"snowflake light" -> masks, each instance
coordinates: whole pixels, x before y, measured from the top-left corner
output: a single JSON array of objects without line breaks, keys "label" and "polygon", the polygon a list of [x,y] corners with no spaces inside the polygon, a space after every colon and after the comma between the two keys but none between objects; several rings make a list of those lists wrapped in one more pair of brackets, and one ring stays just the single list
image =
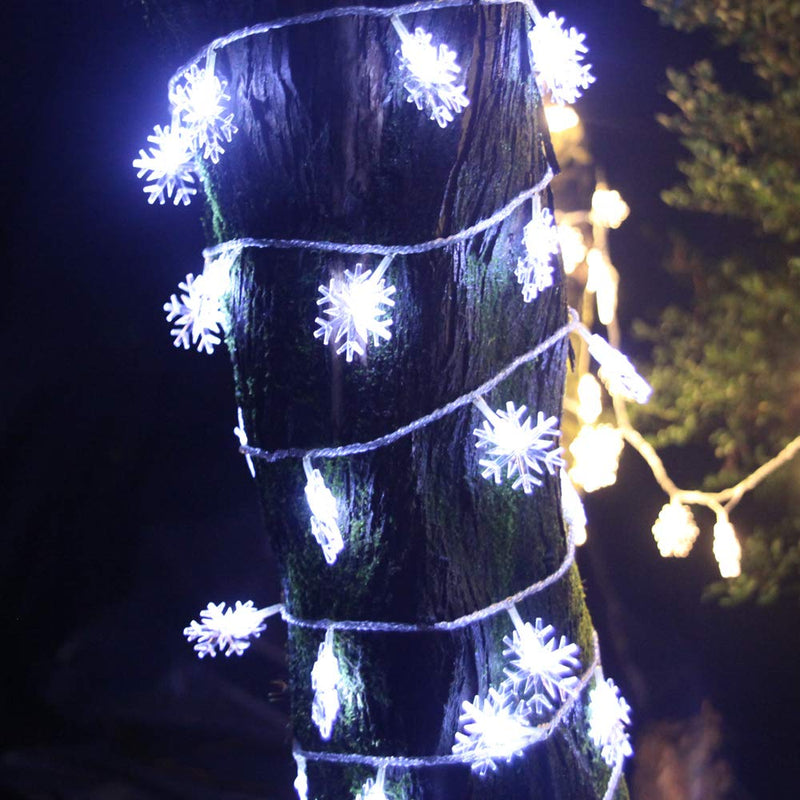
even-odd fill
[{"label": "snowflake light", "polygon": [[148,194],[148,202],[164,204],[171,196],[175,205],[183,204],[187,206],[197,191],[195,185],[194,147],[191,135],[179,123],[176,116],[173,120],[173,124],[165,126],[156,125],[148,140],[153,146],[149,148],[149,155],[143,148],[139,152],[139,156],[131,164],[138,170],[137,177],[145,177],[147,184],[142,190]]},{"label": "snowflake light", "polygon": [[666,557],[685,557],[689,554],[698,535],[699,531],[692,514],[688,507],[675,500],[673,500],[663,506],[656,521],[652,527],[652,532],[661,556]]},{"label": "snowflake light", "polygon": [[315,338],[322,338],[325,346],[332,340],[335,345],[341,343],[336,350],[337,354],[346,353],[346,362],[352,362],[354,353],[363,356],[371,334],[374,346],[379,346],[381,339],[388,341],[391,337],[390,329],[392,318],[383,316],[394,304],[392,297],[396,290],[394,286],[386,286],[384,276],[393,256],[386,256],[375,270],[362,271],[363,264],[356,264],[354,271],[346,270],[343,278],[333,276],[328,287],[319,286],[321,296],[317,301],[318,306],[329,305],[322,311],[328,318],[317,317],[315,321],[319,326],[314,332]]},{"label": "snowflake light", "polygon": [[525,748],[541,738],[541,733],[526,720],[527,709],[524,703],[515,699],[512,695],[490,688],[486,698],[475,697],[472,703],[465,700],[459,722],[460,730],[456,732],[452,753],[472,757],[472,770],[484,776],[488,770],[497,771],[497,761],[509,762],[516,756],[521,756]]},{"label": "snowflake light", "polygon": [[312,534],[322,549],[323,555],[328,564],[334,564],[338,555],[344,549],[344,543],[338,524],[338,509],[336,499],[327,487],[319,470],[312,468],[310,460],[305,457],[303,464],[307,480],[305,491],[306,497],[311,513],[311,522]]},{"label": "snowflake light", "polygon": [[543,627],[542,618],[536,618],[535,625],[523,622],[516,608],[512,606],[508,611],[515,628],[511,637],[504,637],[505,648],[503,654],[511,659],[511,666],[504,669],[508,677],[502,686],[507,690],[521,697],[537,715],[554,710],[553,702],[563,701],[575,693],[580,682],[575,672],[580,668],[578,645],[568,642],[563,635],[558,641],[554,627],[550,625]]},{"label": "snowflake light", "polygon": [[600,385],[591,373],[584,373],[581,377],[578,383],[577,391],[579,407],[578,408],[578,416],[582,423],[591,424],[596,422],[602,412],[602,394]]},{"label": "snowflake light", "polygon": [[173,105],[194,144],[195,152],[203,151],[203,157],[209,159],[216,164],[224,150],[224,143],[231,141],[233,134],[239,130],[233,123],[233,113],[226,115],[225,102],[231,99],[226,91],[227,81],[221,81],[215,74],[210,59],[204,70],[194,65],[184,74],[182,83],[175,90],[171,97]]},{"label": "snowflake light", "polygon": [[558,224],[558,232],[559,242],[564,268],[566,274],[572,274],[579,265],[585,260],[587,253],[587,249],[582,232],[577,228],[565,223]]},{"label": "snowflake light", "polygon": [[190,272],[184,282],[179,283],[180,297],[174,293],[163,307],[168,322],[174,322],[175,327],[170,332],[174,339],[174,346],[187,349],[196,344],[198,352],[213,353],[215,347],[220,344],[222,331],[226,320],[221,304],[221,298],[212,281],[207,280],[203,273],[195,278]]},{"label": "snowflake light", "polygon": [[589,493],[615,484],[619,460],[624,444],[621,432],[611,425],[603,424],[597,426],[583,425],[578,434],[570,445],[569,450],[573,457],[573,466],[569,471],[569,475],[573,482]]},{"label": "snowflake light", "polygon": [[206,609],[200,612],[200,623],[194,620],[183,631],[189,642],[196,642],[194,648],[200,659],[208,655],[214,658],[219,650],[229,656],[235,653],[240,656],[251,644],[250,639],[259,637],[266,627],[264,620],[268,614],[268,610],[255,608],[252,600],[245,603],[237,601],[234,608],[225,608],[225,603],[209,603]]},{"label": "snowflake light", "polygon": [[561,484],[561,504],[563,517],[575,545],[580,546],[586,543],[587,537],[587,518],[581,498],[566,471],[562,469],[559,472]]},{"label": "snowflake light", "polygon": [[305,758],[297,753],[293,754],[296,765],[297,773],[293,784],[298,796],[298,800],[308,800],[308,789],[307,766],[307,762]]},{"label": "snowflake light", "polygon": [[456,54],[443,43],[437,47],[431,42],[433,36],[420,27],[412,35],[397,17],[393,17],[392,22],[401,40],[401,48],[397,54],[404,80],[404,87],[408,93],[408,102],[413,102],[419,110],[424,110],[442,129],[454,120],[454,114],[458,114],[470,104],[465,94],[465,85],[456,83],[461,70],[455,60]]},{"label": "snowflake light", "polygon": [[603,184],[599,184],[593,194],[591,202],[591,218],[593,223],[607,228],[616,229],[629,217],[630,209],[617,190],[610,190]]},{"label": "snowflake light", "polygon": [[588,50],[583,41],[586,35],[578,33],[574,27],[566,31],[562,27],[564,20],[551,11],[545,18],[539,15],[529,35],[529,39],[534,71],[541,91],[549,94],[553,102],[561,105],[574,103],[595,79],[591,72],[591,65],[581,63]]},{"label": "snowflake light", "polygon": [[580,123],[580,119],[578,115],[571,106],[546,104],[544,110],[548,128],[551,134],[559,134],[577,127]]},{"label": "snowflake light", "polygon": [[620,395],[641,404],[647,403],[652,393],[652,388],[637,372],[627,357],[610,345],[607,341],[597,334],[592,334],[587,339],[590,353],[600,366],[600,377],[606,384],[611,393]]},{"label": "snowflake light", "polygon": [[367,779],[356,798],[356,800],[388,800],[384,790],[385,786],[385,780],[386,766],[380,766],[375,779]]},{"label": "snowflake light", "polygon": [[532,219],[525,227],[523,239],[526,251],[524,258],[519,259],[515,274],[522,287],[523,298],[526,303],[531,302],[545,289],[553,285],[553,267],[551,263],[552,256],[558,253],[559,246],[558,231],[551,211],[547,208],[542,208],[536,198],[533,202]]},{"label": "snowflake light", "polygon": [[586,290],[596,294],[596,301],[598,312],[598,317],[601,323],[607,326],[612,323],[616,315],[618,296],[619,274],[605,253],[595,247],[588,251],[586,259],[588,270]]},{"label": "snowflake light", "polygon": [[[241,407],[237,407],[238,425],[233,430],[234,434],[238,439],[241,446],[248,446],[248,438],[244,426],[243,413]],[[245,454],[245,459],[252,477],[255,478],[256,474],[253,459],[249,454]]]},{"label": "snowflake light", "polygon": [[333,726],[340,710],[339,688],[342,678],[338,661],[334,653],[333,640],[333,629],[328,629],[324,640],[318,649],[318,656],[311,673],[312,688],[314,692],[312,704],[312,720],[316,724],[323,739],[327,740],[331,737]]},{"label": "snowflake light", "polygon": [[487,479],[493,479],[497,485],[502,483],[504,469],[509,480],[516,475],[512,488],[517,489],[521,487],[527,495],[536,487],[542,485],[542,480],[536,475],[555,474],[555,470],[564,464],[561,447],[553,449],[556,440],[560,434],[555,416],[545,419],[542,412],[538,412],[536,425],[532,425],[531,418],[526,418],[527,408],[523,405],[517,409],[512,401],[506,404],[506,410],[493,411],[480,396],[473,402],[485,417],[482,428],[476,428],[473,432],[477,439],[476,448],[486,450],[487,458],[479,459],[479,465],[484,468],[481,476]]},{"label": "snowflake light", "polygon": [[718,514],[713,533],[713,552],[718,564],[721,576],[725,578],[733,578],[741,575],[741,559],[742,551],[734,529],[727,516],[723,513]]},{"label": "snowflake light", "polygon": [[589,707],[588,712],[589,734],[596,747],[600,749],[602,757],[608,766],[612,766],[621,758],[633,755],[629,737],[625,727],[630,724],[630,708],[611,679],[599,680],[589,694]]}]

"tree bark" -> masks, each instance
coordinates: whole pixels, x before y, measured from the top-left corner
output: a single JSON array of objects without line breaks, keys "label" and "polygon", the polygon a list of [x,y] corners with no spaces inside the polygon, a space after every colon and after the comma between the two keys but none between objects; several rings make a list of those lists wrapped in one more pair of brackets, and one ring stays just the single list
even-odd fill
[{"label": "tree bark", "polygon": [[[228,78],[239,132],[218,165],[208,165],[205,185],[213,238],[272,237],[407,245],[457,232],[490,215],[541,178],[548,166],[548,136],[528,56],[525,13],[520,5],[435,10],[403,18],[410,31],[420,25],[457,53],[471,105],[444,130],[408,102],[397,67],[398,38],[388,19],[354,16],[279,30],[231,45],[217,54],[217,71]],[[383,435],[474,388],[567,321],[562,275],[531,304],[524,304],[514,273],[529,212],[528,204],[466,245],[393,259],[387,277],[397,288],[392,339],[350,364],[313,338],[319,285],[358,262],[374,269],[379,259],[299,249],[245,250],[235,271],[228,344],[250,444],[266,449],[330,447]],[[550,477],[530,496],[481,478],[473,430],[483,418],[470,406],[388,447],[363,455],[315,462],[338,501],[345,549],[330,567],[311,535],[303,469],[298,459],[256,466],[267,531],[279,564],[286,606],[296,617],[428,622],[460,616],[500,600],[554,571],[566,553],[557,479]],[[462,704],[503,681],[502,637],[512,631],[506,613],[455,633],[336,633],[336,652],[346,676],[343,706],[329,742],[323,741],[311,719],[311,671],[324,633],[289,627],[289,657],[293,734],[303,749],[386,755],[429,755],[450,753]],[[516,800],[544,798],[577,800],[602,796],[609,773],[588,742],[582,703],[557,734],[482,780],[463,766],[389,771],[388,787],[416,800]],[[567,345],[564,340],[528,367],[518,371],[485,398],[493,409],[524,402],[531,413],[560,414]],[[592,661],[591,625],[575,567],[562,581],[518,606],[524,620],[540,616],[581,647],[584,666]],[[309,796],[322,800],[350,799],[374,769],[309,762]],[[260,19],[310,10],[311,3],[270,3]]]}]

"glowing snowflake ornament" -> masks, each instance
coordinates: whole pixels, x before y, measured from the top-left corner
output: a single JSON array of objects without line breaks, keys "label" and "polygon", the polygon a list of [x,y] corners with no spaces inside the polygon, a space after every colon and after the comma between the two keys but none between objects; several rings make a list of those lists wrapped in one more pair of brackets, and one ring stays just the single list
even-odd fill
[{"label": "glowing snowflake ornament", "polygon": [[182,631],[189,642],[196,642],[194,648],[200,659],[208,655],[214,658],[219,650],[229,656],[235,653],[240,656],[251,644],[250,639],[259,637],[266,627],[264,620],[272,611],[268,609],[257,609],[251,600],[244,603],[237,601],[234,608],[225,608],[225,603],[209,603],[206,609],[200,612],[200,623],[194,620]]},{"label": "glowing snowflake ornament", "polygon": [[149,195],[148,202],[164,204],[171,196],[175,205],[183,204],[187,206],[197,191],[195,185],[194,146],[192,138],[188,131],[180,125],[175,114],[172,125],[162,126],[156,125],[148,140],[153,146],[149,148],[149,154],[142,148],[139,153],[139,157],[131,163],[138,170],[137,177],[145,177],[147,184],[142,190]]},{"label": "glowing snowflake ornament", "polygon": [[323,555],[328,564],[334,564],[338,555],[344,548],[344,543],[338,524],[338,509],[336,499],[327,487],[319,470],[313,469],[309,458],[304,457],[303,464],[307,480],[305,491],[306,497],[311,513],[311,524],[312,534],[322,549]]},{"label": "glowing snowflake ornament", "polygon": [[[240,445],[244,447],[248,446],[248,439],[244,425],[243,413],[241,407],[237,408],[238,425],[232,430],[239,441]],[[245,454],[245,459],[252,477],[255,478],[256,474],[252,457],[248,454]]]},{"label": "glowing snowflake ornament", "polygon": [[555,416],[545,419],[542,412],[538,412],[536,425],[532,425],[531,418],[526,418],[527,408],[523,405],[517,409],[512,401],[506,404],[506,411],[501,410],[493,411],[480,396],[473,403],[486,418],[482,428],[476,428],[473,432],[477,438],[476,447],[485,450],[488,457],[479,460],[479,465],[483,468],[482,477],[494,480],[497,485],[502,483],[504,469],[509,480],[516,475],[512,488],[517,489],[521,487],[526,494],[530,494],[536,486],[542,486],[542,480],[536,475],[555,474],[555,470],[564,464],[560,448],[552,449],[560,434]]},{"label": "glowing snowflake ornament", "polygon": [[699,531],[692,514],[688,507],[675,500],[673,500],[663,506],[656,521],[652,527],[652,532],[661,556],[666,557],[685,557],[689,554],[698,535]]},{"label": "glowing snowflake ornament", "polygon": [[455,754],[469,757],[473,770],[484,776],[488,770],[497,771],[497,761],[509,762],[516,756],[521,756],[526,747],[541,739],[541,733],[529,723],[526,717],[527,711],[526,705],[509,694],[490,688],[486,698],[476,696],[473,702],[464,701],[455,743],[451,751]]},{"label": "glowing snowflake ornament", "polygon": [[465,84],[455,84],[461,71],[455,60],[456,54],[443,44],[437,47],[431,42],[433,36],[420,27],[412,35],[397,17],[393,17],[392,22],[401,39],[401,48],[397,54],[404,79],[404,87],[408,93],[408,102],[413,102],[419,110],[424,110],[442,129],[454,120],[454,114],[458,114],[470,104],[465,94]]},{"label": "glowing snowflake ornament", "polygon": [[388,800],[384,790],[385,788],[385,780],[386,766],[380,766],[374,780],[370,778],[365,782],[355,800]]},{"label": "glowing snowflake ornament", "polygon": [[334,653],[333,640],[333,629],[328,629],[324,640],[318,649],[318,657],[312,669],[311,676],[312,688],[314,692],[312,704],[312,719],[319,729],[320,735],[325,741],[331,738],[333,726],[340,710],[339,686],[342,679],[338,661]]},{"label": "glowing snowflake ornament", "polygon": [[741,561],[742,551],[735,531],[726,514],[723,512],[718,514],[713,531],[713,552],[718,564],[721,576],[725,578],[731,578],[738,577],[741,573]]},{"label": "glowing snowflake ornament", "polygon": [[512,606],[508,611],[515,628],[511,637],[504,637],[505,648],[503,654],[511,659],[511,666],[504,669],[508,677],[502,687],[523,698],[531,709],[538,715],[554,710],[554,702],[561,702],[575,694],[580,683],[576,673],[580,666],[578,646],[567,641],[563,635],[558,640],[554,628],[550,624],[544,627],[541,618],[536,618],[535,625],[523,622],[516,608]]},{"label": "glowing snowflake ornament", "polygon": [[354,353],[363,356],[371,334],[374,346],[378,346],[382,340],[390,341],[392,318],[383,316],[394,304],[392,297],[396,290],[394,286],[387,286],[384,276],[393,256],[386,256],[375,270],[362,272],[363,264],[356,264],[354,271],[346,270],[343,278],[332,277],[328,287],[318,286],[321,296],[317,301],[318,306],[329,305],[322,311],[329,318],[317,317],[315,321],[319,326],[314,332],[315,338],[321,338],[326,346],[332,340],[335,345],[342,343],[336,350],[337,354],[345,353],[347,362],[352,362]]},{"label": "glowing snowflake ornament", "polygon": [[226,321],[225,314],[221,306],[221,298],[213,282],[206,279],[205,275],[194,276],[190,272],[184,282],[179,283],[180,296],[173,294],[170,299],[163,307],[168,322],[174,322],[175,327],[170,332],[174,339],[174,346],[187,349],[196,344],[198,352],[213,353],[215,347],[220,344],[223,327]]},{"label": "glowing snowflake ornament", "polygon": [[561,507],[565,523],[575,545],[580,546],[586,543],[587,537],[587,518],[581,498],[566,471],[562,469],[559,473],[561,486]]},{"label": "glowing snowflake ornament", "polygon": [[592,492],[605,487],[613,485],[616,481],[619,460],[624,444],[621,432],[613,426],[607,424],[595,425],[583,425],[578,434],[568,448],[573,457],[573,465],[569,472],[570,479],[587,492]]},{"label": "glowing snowflake ornament", "polygon": [[611,679],[599,680],[589,694],[588,720],[589,724],[589,735],[596,747],[600,749],[602,757],[608,766],[613,766],[622,758],[631,756],[633,752],[626,726],[630,724],[630,708]]},{"label": "glowing snowflake ornament", "polygon": [[549,93],[552,102],[562,105],[574,103],[595,79],[591,72],[591,65],[581,63],[588,50],[583,42],[586,35],[578,33],[574,27],[566,31],[562,27],[564,20],[551,11],[546,18],[538,14],[529,36],[530,47],[533,61],[533,68],[542,94]]},{"label": "glowing snowflake ornament", "polygon": [[297,753],[293,753],[297,771],[293,785],[298,796],[298,800],[308,800],[308,790],[307,763],[306,758]]},{"label": "glowing snowflake ornament", "polygon": [[231,99],[226,91],[227,82],[218,78],[214,73],[212,60],[209,56],[205,69],[201,69],[194,65],[183,75],[183,84],[179,84],[171,96],[171,101],[194,144],[194,150],[216,164],[224,150],[224,143],[229,143],[238,129],[233,123],[233,113],[227,114],[225,103]]},{"label": "glowing snowflake ornament", "polygon": [[542,208],[538,199],[533,199],[532,220],[525,226],[523,240],[525,247],[525,256],[519,260],[515,273],[518,281],[521,285],[524,302],[531,302],[544,290],[553,285],[553,267],[551,263],[552,256],[558,253],[559,247],[558,231],[552,212],[547,208]]},{"label": "glowing snowflake ornament", "polygon": [[605,383],[609,391],[613,394],[618,394],[640,404],[644,404],[648,402],[652,393],[652,388],[637,372],[627,357],[610,345],[607,341],[597,334],[590,335],[579,331],[588,344],[590,353],[600,366],[600,377]]}]

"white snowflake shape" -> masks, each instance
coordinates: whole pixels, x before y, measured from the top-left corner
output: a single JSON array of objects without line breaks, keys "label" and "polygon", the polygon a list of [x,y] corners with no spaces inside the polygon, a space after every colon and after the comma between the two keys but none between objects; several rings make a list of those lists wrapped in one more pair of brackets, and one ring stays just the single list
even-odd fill
[{"label": "white snowflake shape", "polygon": [[554,441],[561,433],[556,427],[558,420],[553,416],[545,419],[542,412],[538,412],[537,424],[533,426],[530,418],[525,418],[527,411],[525,404],[516,409],[513,402],[506,403],[506,411],[500,410],[494,412],[484,403],[475,403],[486,418],[482,428],[477,428],[473,431],[478,440],[475,445],[479,449],[486,449],[488,458],[479,460],[479,465],[484,468],[482,476],[487,479],[494,479],[496,484],[502,484],[504,468],[508,479],[517,476],[511,488],[517,489],[521,486],[527,495],[537,486],[542,486],[542,481],[536,475],[544,475],[546,469],[551,475],[565,463],[561,457],[561,447],[553,449]]},{"label": "white snowflake shape", "polygon": [[611,345],[598,334],[592,334],[588,341],[590,353],[600,366],[599,376],[604,382],[611,393],[620,395],[641,404],[647,403],[652,395],[652,388],[638,373],[627,357]]},{"label": "white snowflake shape", "polygon": [[630,724],[630,707],[620,694],[618,688],[611,679],[597,681],[596,686],[589,692],[589,707],[588,712],[589,734],[596,747],[600,748],[602,757],[608,766],[612,766],[622,757],[630,757],[633,752],[626,726]]},{"label": "white snowflake shape", "polygon": [[152,204],[158,200],[163,205],[168,197],[173,197],[174,205],[189,205],[191,198],[198,192],[195,183],[194,149],[192,137],[186,130],[178,124],[164,126],[156,125],[153,134],[148,137],[148,141],[152,143],[149,154],[142,148],[139,153],[139,157],[132,162],[139,178],[146,176],[147,185],[142,190],[149,195],[148,202]]},{"label": "white snowflake shape", "polygon": [[687,557],[700,531],[689,508],[678,501],[673,500],[663,506],[656,521],[652,527],[652,532],[661,556],[666,557]]},{"label": "white snowflake shape", "polygon": [[194,620],[183,631],[189,642],[198,642],[193,646],[201,659],[207,655],[215,657],[217,653],[225,651],[225,655],[229,656],[235,653],[240,656],[250,645],[250,639],[259,637],[266,628],[265,619],[265,610],[256,609],[252,601],[244,603],[237,601],[234,608],[225,608],[225,603],[209,603],[206,609],[200,612],[200,623]]},{"label": "white snowflake shape", "polygon": [[581,63],[588,50],[583,42],[586,35],[578,33],[574,27],[566,31],[562,27],[564,20],[551,11],[546,17],[539,17],[529,35],[534,70],[540,89],[544,93],[548,92],[553,102],[561,105],[574,103],[595,79],[591,72],[591,65]]},{"label": "white snowflake shape", "polygon": [[315,338],[321,338],[326,346],[332,339],[335,345],[341,343],[336,350],[337,355],[345,352],[347,363],[352,362],[354,353],[363,356],[371,334],[374,346],[378,346],[382,340],[390,341],[392,318],[382,316],[395,304],[392,296],[397,289],[392,285],[386,286],[384,275],[393,257],[389,256],[383,259],[375,271],[369,270],[362,272],[363,264],[357,263],[353,272],[345,269],[344,278],[332,277],[328,287],[319,286],[321,296],[317,301],[318,306],[329,305],[322,311],[329,318],[318,317],[314,320],[319,326],[314,332]]},{"label": "white snowflake shape", "polygon": [[[243,413],[241,406],[237,408],[238,425],[232,431],[239,441],[240,446],[248,446],[248,437],[244,426]],[[245,454],[245,459],[252,477],[255,478],[256,474],[253,459],[249,454]]]},{"label": "white snowflake shape", "polygon": [[333,645],[333,632],[330,628],[326,633],[325,639],[319,646],[318,657],[312,669],[311,675],[312,687],[314,694],[312,704],[312,719],[319,729],[320,735],[325,741],[331,737],[333,726],[340,710],[339,688],[342,678],[338,661],[335,655]]},{"label": "white snowflake shape", "polygon": [[515,622],[515,629],[510,637],[504,637],[504,655],[511,657],[511,667],[504,670],[508,677],[503,686],[523,697],[536,714],[553,711],[553,701],[563,701],[575,694],[580,682],[575,673],[580,667],[579,655],[580,649],[576,644],[568,642],[563,635],[558,641],[552,624],[542,627],[542,618],[536,618],[534,627],[528,622],[523,624]]},{"label": "white snowflake shape", "polygon": [[574,483],[590,493],[612,485],[616,482],[619,459],[624,446],[624,439],[620,430],[609,424],[583,425],[569,447],[573,460],[573,465],[568,474]]},{"label": "white snowflake shape", "polygon": [[166,320],[175,324],[170,334],[174,337],[174,346],[187,349],[196,344],[198,352],[213,353],[214,347],[220,344],[222,330],[226,320],[217,286],[204,275],[194,276],[190,272],[179,286],[183,293],[178,297],[175,293],[163,307],[167,314]]},{"label": "white snowflake shape", "polygon": [[322,549],[323,555],[328,564],[335,563],[337,556],[344,548],[344,542],[338,524],[338,506],[335,497],[325,484],[323,477],[318,469],[312,469],[309,461],[304,460],[304,468],[307,479],[305,490],[306,497],[311,513],[311,521],[312,534]]},{"label": "white snowflake shape", "polygon": [[490,688],[486,698],[475,697],[472,703],[465,701],[459,723],[460,730],[456,732],[452,750],[454,754],[473,757],[472,770],[484,776],[488,770],[497,771],[497,761],[510,762],[514,756],[521,756],[525,748],[542,737],[539,731],[530,725],[526,718],[526,705],[522,702],[518,702],[512,695]]},{"label": "white snowflake shape", "polygon": [[458,114],[470,104],[465,94],[465,84],[455,84],[461,71],[456,61],[456,54],[443,43],[437,47],[431,43],[432,35],[417,27],[413,35],[395,18],[393,22],[401,38],[401,48],[397,55],[404,78],[404,87],[408,93],[408,102],[413,102],[419,110],[424,110],[442,129],[454,120],[454,114]]},{"label": "white snowflake shape", "polygon": [[216,164],[224,150],[224,142],[230,142],[233,135],[239,130],[233,123],[233,113],[226,115],[225,102],[230,100],[230,95],[226,93],[227,81],[221,80],[213,73],[213,69],[200,69],[194,64],[184,75],[184,82],[177,87],[171,97],[174,108],[180,116],[194,143],[194,149],[198,152],[203,151],[203,156]]},{"label": "white snowflake shape", "polygon": [[525,226],[523,240],[526,252],[524,258],[519,259],[515,274],[519,283],[523,286],[522,290],[524,302],[528,303],[535,299],[541,291],[553,285],[551,257],[557,253],[559,248],[558,230],[552,212],[547,208],[537,208],[535,204],[531,221]]},{"label": "white snowflake shape", "polygon": [[363,785],[355,800],[388,800],[385,791],[385,777],[386,767],[379,767],[378,772],[375,779],[369,778]]}]

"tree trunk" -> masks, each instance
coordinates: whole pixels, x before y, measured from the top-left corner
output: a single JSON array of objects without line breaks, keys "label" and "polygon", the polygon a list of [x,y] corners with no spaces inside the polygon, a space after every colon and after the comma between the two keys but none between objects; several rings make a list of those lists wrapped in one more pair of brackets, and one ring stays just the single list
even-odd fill
[{"label": "tree trunk", "polygon": [[[398,37],[388,19],[359,15],[291,27],[243,40],[218,51],[217,71],[228,79],[239,132],[217,166],[209,166],[205,186],[216,241],[248,236],[407,245],[458,232],[487,217],[541,179],[547,168],[548,136],[528,56],[523,6],[473,6],[405,16],[406,28],[423,27],[457,53],[471,105],[444,130],[408,101],[397,67]],[[394,258],[386,277],[397,287],[392,339],[350,363],[313,337],[319,286],[357,263],[373,269],[380,259],[303,249],[244,249],[235,273],[230,305],[232,324],[227,340],[250,443],[265,450],[332,446],[379,437],[474,388],[567,321],[562,275],[531,304],[524,304],[514,273],[530,208],[527,202],[507,219],[462,245]],[[473,432],[483,418],[471,405],[374,453],[314,462],[337,499],[345,549],[330,566],[311,535],[301,460],[256,464],[268,535],[278,558],[286,606],[298,618],[425,622],[452,619],[500,600],[554,571],[566,554],[557,478],[550,477],[530,496],[481,478]],[[345,678],[343,705],[329,742],[323,741],[311,719],[311,672],[324,632],[289,627],[289,648],[293,734],[303,750],[389,755],[449,754],[463,703],[503,681],[502,638],[513,630],[507,613],[452,633],[336,633],[335,646]],[[569,799],[602,797],[609,774],[587,739],[582,703],[557,734],[481,780],[466,765],[389,771],[387,789],[416,800]],[[485,399],[493,409],[509,401],[559,416],[567,350],[564,339],[532,364],[514,373]],[[539,616],[581,646],[583,668],[592,661],[591,628],[576,568],[562,580],[518,607],[526,621]],[[309,761],[309,797],[326,800],[350,799],[375,771],[369,767]],[[284,1],[259,10],[260,19],[306,11],[311,4]]]}]

